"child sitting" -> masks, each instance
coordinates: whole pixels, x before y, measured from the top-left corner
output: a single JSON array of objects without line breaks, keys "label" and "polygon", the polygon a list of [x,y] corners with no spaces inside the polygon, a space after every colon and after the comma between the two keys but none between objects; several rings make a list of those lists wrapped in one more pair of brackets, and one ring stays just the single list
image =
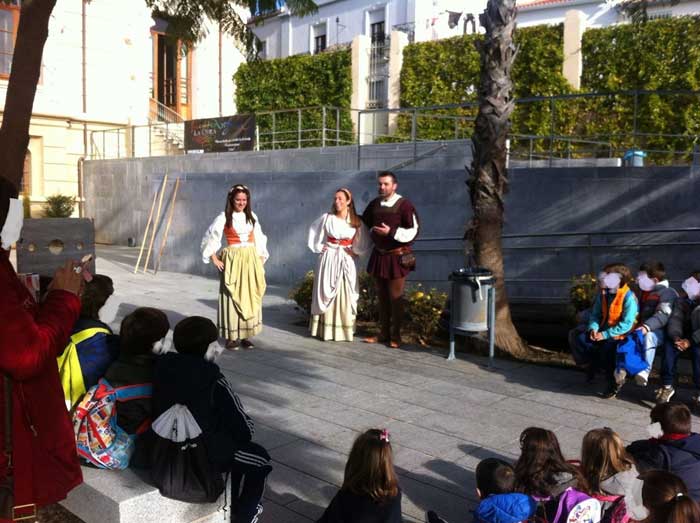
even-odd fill
[{"label": "child sitting", "polygon": [[[649,368],[635,375],[635,382],[641,386],[646,386],[651,369],[652,369],[657,347],[664,345],[664,331],[672,312],[673,306],[678,295],[675,290],[669,287],[664,265],[657,261],[651,261],[641,265],[636,279],[640,290],[639,329],[644,335],[645,357]],[[625,381],[625,373],[620,373],[617,377],[618,384]]]},{"label": "child sitting", "polygon": [[[635,520],[642,521],[648,514],[642,503],[642,483],[632,457],[626,452],[622,439],[615,432],[608,428],[590,430],[584,437],[582,444],[581,457],[581,469],[593,496],[601,502],[604,515],[612,516],[616,512],[621,515],[625,514]],[[618,498],[624,498],[624,505],[617,506]]]},{"label": "child sitting", "polygon": [[[111,386],[115,388],[131,385],[152,383],[155,358],[153,351],[156,344],[165,337],[169,329],[168,317],[159,309],[143,307],[135,310],[123,319],[120,329],[120,352],[117,360],[112,363],[104,376]],[[136,440],[136,448],[129,465],[138,468],[147,468],[150,462],[150,453],[151,438],[148,429],[152,420],[152,405],[151,398],[140,398],[124,402],[118,402],[116,408],[118,425],[127,433],[141,435]]]},{"label": "child sitting", "polygon": [[266,478],[272,469],[269,455],[263,447],[251,441],[254,431],[253,421],[245,412],[239,399],[216,364],[206,359],[210,346],[217,342],[218,332],[216,325],[207,318],[193,316],[180,321],[174,329],[173,342],[176,351],[159,356],[155,365],[153,403],[155,418],[177,403],[187,407],[202,431],[202,436],[210,463],[222,472],[230,472],[233,499],[232,508],[236,523],[250,523],[257,520],[263,509],[261,504]]},{"label": "child sitting", "polygon": [[119,337],[114,335],[109,326],[100,320],[99,313],[110,296],[114,293],[113,282],[107,275],[94,275],[90,281],[85,283],[81,301],[81,314],[73,328],[68,345],[58,359],[59,371],[67,408],[71,410],[89,388],[97,384],[99,379],[104,376],[107,369],[119,354]]},{"label": "child sitting", "polygon": [[649,516],[643,523],[698,523],[700,519],[700,508],[694,500],[689,497],[687,487],[680,478],[671,473],[659,470],[654,470],[643,475],[644,484],[642,494],[644,505],[649,510]]},{"label": "child sitting", "polygon": [[691,432],[691,413],[687,406],[680,403],[672,402],[655,405],[650,414],[652,424],[649,428],[652,439],[635,441],[628,446],[627,450],[635,460],[641,473],[651,470],[663,470],[678,475],[687,485],[690,497],[697,501],[700,500],[700,435],[695,433]]},{"label": "child sitting", "polygon": [[[524,494],[514,492],[515,473],[512,466],[504,461],[493,458],[488,458],[483,460],[477,465],[475,473],[477,494],[481,500],[474,512],[474,523],[520,523],[526,521],[535,514],[537,504],[533,498]],[[434,512],[430,510],[427,514],[427,523],[446,523]]]},{"label": "child sitting", "polygon": [[375,523],[401,523],[403,519],[401,513],[401,493],[393,464],[393,456],[388,430],[370,429],[356,438],[346,464],[343,484],[317,523],[337,523],[352,522]]},{"label": "child sitting", "polygon": [[628,267],[620,263],[613,263],[605,266],[599,277],[602,289],[594,303],[586,332],[578,335],[573,355],[578,364],[588,370],[590,380],[600,365],[605,369],[608,386],[604,394],[607,399],[615,397],[620,388],[615,381],[615,370],[617,346],[620,340],[633,329],[638,312],[638,303],[633,291],[628,287],[632,280],[631,272]]},{"label": "child sitting", "polygon": [[693,396],[692,401],[696,409],[700,409],[700,271],[695,271],[683,282],[681,295],[674,304],[672,313],[667,325],[667,334],[664,344],[664,355],[661,374],[663,387],[657,390],[656,399],[658,403],[664,403],[669,401],[675,393],[673,385],[678,357],[684,352],[690,352],[692,363],[692,374],[696,392]]}]

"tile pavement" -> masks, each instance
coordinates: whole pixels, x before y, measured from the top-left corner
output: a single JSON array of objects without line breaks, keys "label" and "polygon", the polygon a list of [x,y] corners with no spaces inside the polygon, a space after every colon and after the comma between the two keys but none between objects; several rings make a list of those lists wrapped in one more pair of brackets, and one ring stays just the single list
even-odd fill
[{"label": "tile pavement", "polygon": [[[268,448],[275,464],[267,486],[264,523],[308,522],[317,519],[342,482],[345,461],[355,435],[369,427],[387,427],[392,434],[396,465],[404,495],[403,510],[406,522],[422,521],[426,509],[435,509],[452,522],[466,521],[475,501],[474,470],[479,460],[492,455],[513,460],[519,452],[518,436],[526,426],[539,425],[556,431],[567,457],[577,458],[581,439],[591,427],[612,426],[627,440],[644,438],[651,392],[630,384],[621,399],[607,401],[597,398],[580,373],[501,360],[489,369],[484,358],[462,355],[454,362],[445,361],[445,351],[415,347],[398,350],[360,343],[324,343],[308,337],[299,312],[286,297],[286,289],[270,286],[264,303],[263,320],[266,325],[253,350],[222,353],[217,361],[257,424],[256,440]],[[172,273],[132,275],[134,249],[112,247],[99,249],[98,271],[114,278],[116,292],[103,311],[103,318],[117,327],[122,317],[139,305],[164,309],[173,324],[190,314],[216,318],[217,280]]]}]

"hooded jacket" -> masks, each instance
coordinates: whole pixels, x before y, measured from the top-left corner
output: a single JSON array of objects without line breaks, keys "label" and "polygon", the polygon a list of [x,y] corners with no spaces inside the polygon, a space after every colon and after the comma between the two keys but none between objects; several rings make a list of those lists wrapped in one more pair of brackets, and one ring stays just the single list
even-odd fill
[{"label": "hooded jacket", "polygon": [[684,293],[674,304],[672,313],[667,326],[667,331],[668,335],[671,340],[680,339],[688,339],[696,344],[700,344],[700,300],[691,300]]},{"label": "hooded jacket", "polygon": [[519,523],[527,520],[534,515],[537,508],[537,503],[532,497],[519,493],[509,493],[492,495],[482,500],[476,508],[474,512],[474,523]]},{"label": "hooded jacket", "polygon": [[[643,506],[642,499],[642,492],[643,482],[639,477],[639,473],[636,467],[632,466],[629,470],[623,471],[614,475],[600,483],[600,488],[604,494],[618,497],[623,495],[625,502],[625,506],[628,514],[633,520],[640,521],[644,520],[648,515],[647,509]],[[608,502],[602,501],[603,514],[612,506],[612,502]]]},{"label": "hooded jacket", "polygon": [[628,451],[634,458],[641,473],[650,470],[661,470],[668,471],[680,477],[687,486],[690,497],[696,501],[700,501],[700,434],[693,433],[679,439],[656,439],[642,440],[634,442],[627,447]]},{"label": "hooded jacket", "polygon": [[[54,503],[65,498],[69,491],[83,481],[76,453],[73,427],[64,403],[56,358],[65,347],[72,328],[80,313],[80,299],[73,294],[62,290],[51,290],[39,305],[20,281],[10,262],[6,251],[0,250],[0,372],[12,379],[13,414],[14,505],[34,504],[41,506]],[[5,427],[3,414],[5,402],[3,388],[0,384],[0,444],[2,444]],[[7,474],[7,461],[4,452],[0,452],[0,478]]]},{"label": "hooded jacket", "polygon": [[661,330],[666,326],[672,313],[673,307],[678,295],[674,289],[669,287],[669,280],[664,280],[656,284],[657,285],[649,292],[642,291],[640,295],[639,323],[645,325],[649,331]]},{"label": "hooded jacket", "polygon": [[179,404],[184,405],[188,408],[203,432],[203,437],[210,461],[223,464],[231,461],[236,450],[246,443],[251,441],[254,431],[253,421],[245,412],[239,398],[234,392],[216,364],[194,355],[174,353],[167,353],[157,358],[154,372],[153,387],[153,401],[154,419],[174,405]]}]

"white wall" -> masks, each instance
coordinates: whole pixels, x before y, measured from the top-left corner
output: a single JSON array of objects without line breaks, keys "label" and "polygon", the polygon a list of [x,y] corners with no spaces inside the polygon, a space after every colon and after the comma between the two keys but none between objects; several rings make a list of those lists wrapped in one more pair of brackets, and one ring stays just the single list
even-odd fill
[{"label": "white wall", "polygon": [[577,4],[564,2],[561,6],[554,6],[550,7],[544,6],[536,8],[519,10],[517,17],[517,26],[524,27],[543,24],[550,25],[563,23],[567,11],[574,9],[580,11],[584,14],[586,27],[591,28],[602,27],[614,24],[618,22],[618,14],[614,7],[604,2],[598,2]]}]

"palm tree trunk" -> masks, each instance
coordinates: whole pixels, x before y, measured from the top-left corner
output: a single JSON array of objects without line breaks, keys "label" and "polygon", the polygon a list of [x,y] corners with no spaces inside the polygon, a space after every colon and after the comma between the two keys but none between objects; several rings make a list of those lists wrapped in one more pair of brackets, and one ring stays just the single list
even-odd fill
[{"label": "palm tree trunk", "polygon": [[22,4],[10,76],[0,130],[0,174],[11,181],[20,190],[21,186],[24,162],[29,140],[29,127],[37,85],[40,78],[43,49],[48,35],[48,28],[50,16],[57,0],[24,0]]},{"label": "palm tree trunk", "polygon": [[516,48],[513,42],[516,15],[515,0],[489,0],[486,10],[480,17],[481,23],[486,29],[485,40],[477,44],[481,55],[481,70],[479,92],[479,110],[472,139],[473,159],[467,183],[469,189],[473,216],[468,233],[478,265],[490,269],[496,277],[496,344],[498,348],[517,358],[522,358],[530,353],[529,347],[520,337],[512,322],[504,279],[504,265],[501,239],[504,220],[504,197],[508,187],[508,174],[506,168],[506,142],[510,127],[510,118],[513,108],[511,70],[516,54]]}]

